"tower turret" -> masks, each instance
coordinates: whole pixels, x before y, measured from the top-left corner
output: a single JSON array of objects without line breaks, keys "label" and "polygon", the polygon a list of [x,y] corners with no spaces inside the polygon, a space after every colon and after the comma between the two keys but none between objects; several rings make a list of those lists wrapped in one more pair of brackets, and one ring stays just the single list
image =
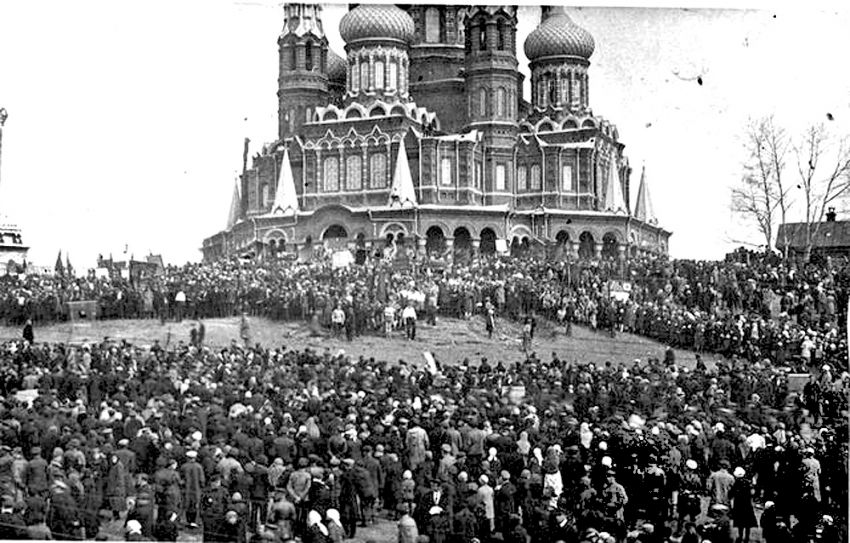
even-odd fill
[{"label": "tower turret", "polygon": [[464,79],[465,65],[465,27],[468,7],[461,5],[409,5],[404,8],[413,19],[415,31],[410,51],[410,92],[417,103],[435,112],[440,120],[441,128],[448,132],[457,132],[468,123],[466,108],[458,108],[458,104],[465,103],[465,83]]},{"label": "tower turret", "polygon": [[279,138],[283,139],[296,134],[304,123],[312,120],[313,112],[317,106],[325,106],[328,102],[328,41],[322,26],[321,15],[321,6],[317,4],[284,4],[284,28],[278,40],[279,50],[279,73],[278,88],[279,110]]},{"label": "tower turret", "polygon": [[414,33],[413,21],[407,13],[393,5],[371,5],[361,4],[347,13],[340,22],[340,34],[346,45],[348,72],[345,102],[356,101],[366,106],[377,100],[385,102],[407,101],[409,96],[409,66],[408,49]]},{"label": "tower turret", "polygon": [[469,8],[465,31],[466,87],[467,108],[469,120],[468,127],[482,132],[484,146],[483,185],[486,203],[499,204],[510,201],[512,186],[511,174],[514,170],[514,150],[518,129],[518,110],[522,77],[517,70],[516,41],[516,6],[474,6]]},{"label": "tower turret", "polygon": [[574,23],[561,7],[543,6],[542,11],[541,23],[527,38],[524,45],[525,54],[530,61],[532,100],[532,118],[545,112],[552,120],[558,120],[568,113],[583,114],[589,110],[589,80],[587,71],[590,64],[589,60],[595,49],[594,39],[588,31]]}]

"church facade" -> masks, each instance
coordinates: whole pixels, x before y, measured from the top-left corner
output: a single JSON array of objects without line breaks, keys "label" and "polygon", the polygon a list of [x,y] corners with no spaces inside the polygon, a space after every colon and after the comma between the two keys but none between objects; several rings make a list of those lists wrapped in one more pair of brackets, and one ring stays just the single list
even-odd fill
[{"label": "church facade", "polygon": [[595,44],[589,32],[575,24],[561,8],[542,8],[541,22],[523,43],[530,66],[530,102],[523,97],[524,76],[518,71],[516,34],[517,9],[510,6],[410,5],[356,5],[342,19],[339,31],[346,45],[344,58],[331,51],[322,25],[320,5],[290,3],[284,7],[284,29],[279,39],[278,138],[249,160],[247,139],[241,175],[235,187],[226,229],[204,240],[202,250],[205,261],[235,255],[269,259],[323,245],[368,251],[392,244],[419,255],[442,255],[449,259],[457,253],[520,252],[543,246],[567,258],[622,258],[645,253],[666,254],[670,233],[657,225],[643,172],[635,205],[629,199],[631,169],[615,125],[591,111],[588,69]]}]

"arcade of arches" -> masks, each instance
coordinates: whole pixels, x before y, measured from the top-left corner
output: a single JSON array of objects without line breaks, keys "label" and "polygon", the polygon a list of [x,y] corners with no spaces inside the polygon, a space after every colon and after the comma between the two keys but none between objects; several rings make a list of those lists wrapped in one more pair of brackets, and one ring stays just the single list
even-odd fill
[{"label": "arcade of arches", "polygon": [[[331,224],[321,234],[321,244],[339,248],[351,246],[357,261],[362,262],[373,247],[381,249],[395,245],[406,250],[416,250],[432,258],[444,258],[460,262],[468,262],[477,255],[492,255],[498,252],[499,236],[493,228],[486,227],[481,230],[475,238],[469,228],[462,226],[455,228],[448,237],[443,227],[435,225],[428,227],[424,236],[408,234],[404,228],[392,225],[383,230],[383,235],[374,240],[368,238],[361,232],[353,235],[341,224]],[[635,257],[646,251],[641,249],[633,238],[630,243],[622,243],[616,232],[608,231],[599,238],[589,231],[581,231],[577,239],[567,230],[558,230],[553,241],[543,242],[533,237],[529,232],[520,230],[508,239],[503,246],[513,257],[535,254],[547,254],[554,259],[624,259],[628,256]],[[303,243],[292,243],[280,234],[266,238],[264,250],[265,256],[276,257],[288,251],[293,252],[311,247],[313,239],[309,236]]]}]

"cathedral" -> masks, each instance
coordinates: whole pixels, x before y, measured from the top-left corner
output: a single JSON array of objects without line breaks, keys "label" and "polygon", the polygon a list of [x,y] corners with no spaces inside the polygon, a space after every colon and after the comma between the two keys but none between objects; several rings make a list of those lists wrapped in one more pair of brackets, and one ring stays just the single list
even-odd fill
[{"label": "cathedral", "polygon": [[305,254],[318,246],[368,255],[390,246],[424,258],[452,259],[458,255],[512,253],[543,249],[561,258],[627,258],[644,254],[667,254],[670,233],[659,226],[652,209],[645,173],[641,173],[636,203],[629,198],[631,169],[616,126],[591,110],[589,69],[596,42],[559,7],[542,7],[540,23],[522,44],[529,62],[531,97],[523,96],[524,76],[517,68],[517,8],[512,6],[414,5],[354,5],[341,20],[339,30],[346,47],[344,58],[331,50],[322,23],[322,6],[315,4],[286,4],[283,29],[279,38],[278,137],[249,160],[246,138],[242,172],[236,184],[226,229],[204,240],[202,250],[205,261],[234,255],[263,259]]}]

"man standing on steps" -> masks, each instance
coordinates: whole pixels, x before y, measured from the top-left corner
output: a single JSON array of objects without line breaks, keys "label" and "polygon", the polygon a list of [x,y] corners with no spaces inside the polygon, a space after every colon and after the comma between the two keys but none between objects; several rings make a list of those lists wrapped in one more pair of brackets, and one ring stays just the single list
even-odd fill
[{"label": "man standing on steps", "polygon": [[408,340],[415,340],[417,315],[413,305],[412,301],[408,301],[407,305],[402,313],[402,319],[404,323],[407,337]]}]

